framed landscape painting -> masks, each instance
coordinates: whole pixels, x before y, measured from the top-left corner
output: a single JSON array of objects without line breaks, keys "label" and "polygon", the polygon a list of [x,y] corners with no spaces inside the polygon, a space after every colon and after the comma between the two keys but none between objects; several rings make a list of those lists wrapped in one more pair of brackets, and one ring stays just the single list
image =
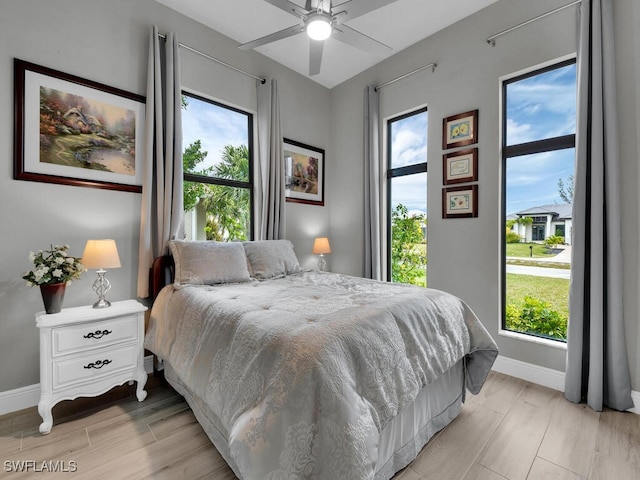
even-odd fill
[{"label": "framed landscape painting", "polygon": [[463,186],[443,188],[442,199],[442,212],[443,218],[466,218],[478,216],[478,185],[472,185],[470,186]]},{"label": "framed landscape painting", "polygon": [[14,179],[137,192],[142,192],[142,152],[144,125],[144,97],[78,77],[20,60],[14,59],[15,134],[14,139]]},{"label": "framed landscape painting", "polygon": [[285,193],[286,201],[322,206],[324,205],[325,152],[321,149],[285,138],[283,146],[285,163]]},{"label": "framed landscape painting", "polygon": [[478,109],[448,117],[443,119],[443,132],[442,149],[444,150],[456,147],[477,143],[478,133]]}]

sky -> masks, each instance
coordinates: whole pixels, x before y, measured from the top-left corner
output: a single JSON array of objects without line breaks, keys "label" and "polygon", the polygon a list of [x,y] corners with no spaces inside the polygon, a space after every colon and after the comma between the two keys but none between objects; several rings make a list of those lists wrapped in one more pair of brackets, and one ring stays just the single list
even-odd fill
[{"label": "sky", "polygon": [[195,167],[197,171],[220,162],[222,149],[227,145],[237,146],[248,145],[248,128],[247,115],[192,97],[187,97],[188,106],[182,110],[183,150],[196,140],[201,140],[202,150],[208,152],[205,161]]},{"label": "sky", "polygon": [[[576,115],[576,70],[574,64],[511,83],[507,87],[507,145],[512,145],[575,133]],[[560,151],[550,152],[511,158],[507,160],[507,180],[506,211],[507,215],[536,206],[564,202],[559,194],[558,180],[562,179],[565,184],[574,171],[574,148]]]},{"label": "sky", "polygon": [[[391,125],[390,139],[391,145],[391,167],[396,168],[419,163],[427,162],[428,124],[428,112],[424,111],[417,114],[394,121]],[[413,175],[393,178],[391,189],[391,204],[393,209],[400,202],[411,211],[426,213],[427,209],[427,199],[426,195],[427,181],[427,172]]]}]

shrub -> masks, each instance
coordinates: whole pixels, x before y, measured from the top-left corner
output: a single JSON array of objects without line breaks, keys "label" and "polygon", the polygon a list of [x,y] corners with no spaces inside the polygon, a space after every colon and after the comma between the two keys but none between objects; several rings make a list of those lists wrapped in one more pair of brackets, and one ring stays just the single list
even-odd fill
[{"label": "shrub", "polygon": [[523,306],[520,308],[512,304],[507,305],[505,314],[506,318],[506,326],[510,330],[526,333],[530,333],[561,340],[566,340],[567,332],[567,319],[556,311],[551,309],[551,304],[534,298],[530,296],[525,296]]},{"label": "shrub", "polygon": [[551,248],[555,248],[557,245],[565,243],[564,242],[564,237],[556,235],[550,235],[552,236],[547,237],[544,242],[547,246]]},{"label": "shrub", "polygon": [[521,241],[522,237],[516,233],[512,231],[508,231],[506,234],[506,243],[518,243]]},{"label": "shrub", "polygon": [[424,245],[426,241],[422,225],[426,225],[426,214],[410,214],[406,206],[398,204],[392,212],[392,240],[391,244],[392,280],[394,282],[426,286],[424,281],[427,261],[426,254],[426,248],[417,246]]}]

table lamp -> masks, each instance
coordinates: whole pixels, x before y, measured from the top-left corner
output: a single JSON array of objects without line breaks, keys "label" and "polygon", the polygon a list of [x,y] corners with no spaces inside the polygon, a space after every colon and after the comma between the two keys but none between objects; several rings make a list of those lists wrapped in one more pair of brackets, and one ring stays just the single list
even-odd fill
[{"label": "table lamp", "polygon": [[319,237],[314,239],[313,254],[319,255],[318,263],[318,267],[320,271],[325,271],[326,267],[326,261],[324,258],[324,254],[330,254],[331,250],[328,238],[326,237]]},{"label": "table lamp", "polygon": [[121,267],[120,261],[115,241],[112,239],[102,239],[100,240],[88,240],[82,258],[82,264],[89,269],[97,269],[98,278],[94,282],[92,287],[98,296],[98,300],[93,306],[93,308],[103,308],[110,307],[111,303],[106,300],[105,296],[111,288],[111,284],[105,276],[107,268],[117,268]]}]

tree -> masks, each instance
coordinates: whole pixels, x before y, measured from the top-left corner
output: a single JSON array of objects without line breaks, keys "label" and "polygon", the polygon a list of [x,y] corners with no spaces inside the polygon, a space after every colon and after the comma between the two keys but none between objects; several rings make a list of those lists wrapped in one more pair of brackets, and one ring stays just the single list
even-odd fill
[{"label": "tree", "polygon": [[562,179],[558,179],[558,184],[557,182],[560,197],[562,198],[565,203],[573,203],[574,191],[574,176],[570,174],[565,183]]},{"label": "tree", "polygon": [[522,217],[518,218],[517,223],[518,223],[525,226],[532,225],[533,221],[533,219],[534,218],[526,216],[528,217]]},{"label": "tree", "polygon": [[[426,223],[426,214],[409,215],[408,208],[399,203],[392,212],[392,237],[391,245],[392,281],[402,283],[426,286],[426,265],[427,261],[426,250],[426,241],[423,228]],[[425,245],[424,251],[422,245]]]},{"label": "tree", "polygon": [[[207,224],[205,228],[207,239],[220,241],[225,240],[248,240],[251,219],[250,210],[250,189],[212,184],[203,185],[207,190],[206,195],[201,199],[206,210]],[[220,178],[249,182],[249,154],[247,146],[243,145],[236,147],[228,145],[223,148],[221,162],[212,167],[212,176]]]},{"label": "tree", "polygon": [[[191,173],[205,175],[209,175],[211,171],[211,167],[205,169],[200,171],[196,171],[196,166],[206,159],[208,152],[201,150],[201,140],[197,140],[186,147],[183,153],[183,168],[185,173]],[[193,209],[201,198],[207,194],[206,184],[195,182],[184,182],[183,189],[183,194],[184,210],[187,212]]]}]

